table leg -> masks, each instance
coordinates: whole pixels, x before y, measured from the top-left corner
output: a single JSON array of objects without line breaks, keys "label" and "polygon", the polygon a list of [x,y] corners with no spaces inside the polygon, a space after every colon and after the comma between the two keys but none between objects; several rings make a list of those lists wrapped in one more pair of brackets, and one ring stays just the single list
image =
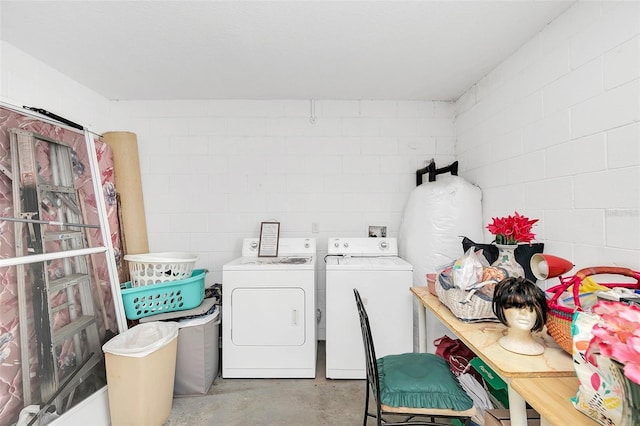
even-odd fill
[{"label": "table leg", "polygon": [[511,386],[511,384],[508,384],[508,393],[509,407],[511,426],[527,426],[527,422],[526,405],[525,401]]},{"label": "table leg", "polygon": [[419,350],[420,353],[427,353],[427,347],[426,324],[426,307],[419,303],[418,304],[418,328]]}]

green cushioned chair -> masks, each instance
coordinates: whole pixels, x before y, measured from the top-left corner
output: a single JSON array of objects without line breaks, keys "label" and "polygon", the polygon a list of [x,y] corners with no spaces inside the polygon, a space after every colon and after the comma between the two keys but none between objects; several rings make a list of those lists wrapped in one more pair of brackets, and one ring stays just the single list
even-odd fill
[{"label": "green cushioned chair", "polygon": [[[450,425],[452,419],[457,419],[466,425],[471,425],[471,418],[476,412],[473,401],[464,391],[445,360],[435,355],[426,353],[408,353],[385,356],[377,360],[368,317],[358,290],[354,289],[355,297],[360,320],[366,359],[366,393],[363,425],[366,425],[369,417],[374,417],[379,425]],[[370,395],[373,395],[376,407],[374,413],[369,409]]]}]

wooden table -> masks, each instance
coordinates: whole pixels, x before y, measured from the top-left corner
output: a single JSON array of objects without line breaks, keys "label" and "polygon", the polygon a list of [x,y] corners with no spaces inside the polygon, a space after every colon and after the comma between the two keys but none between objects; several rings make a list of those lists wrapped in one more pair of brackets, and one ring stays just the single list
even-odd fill
[{"label": "wooden table", "polygon": [[506,333],[506,326],[496,322],[469,323],[461,321],[435,296],[430,293],[427,287],[412,287],[411,290],[424,309],[419,309],[419,336],[420,352],[426,352],[427,338],[432,340],[440,336],[426,336],[426,309],[430,310],[439,319],[480,358],[496,372],[508,385],[509,408],[512,426],[527,426],[525,399],[514,388],[512,382],[516,379],[568,377],[576,377],[571,356],[564,352],[545,331],[534,334],[535,338],[545,346],[545,351],[542,355],[533,356],[521,355],[505,350],[498,344],[498,340]]},{"label": "wooden table", "polygon": [[542,377],[540,378],[516,378],[511,381],[512,388],[521,395],[541,416],[543,420],[543,424],[552,425],[565,425],[596,426],[598,423],[579,411],[575,409],[569,399],[575,396],[579,383],[577,377]]}]

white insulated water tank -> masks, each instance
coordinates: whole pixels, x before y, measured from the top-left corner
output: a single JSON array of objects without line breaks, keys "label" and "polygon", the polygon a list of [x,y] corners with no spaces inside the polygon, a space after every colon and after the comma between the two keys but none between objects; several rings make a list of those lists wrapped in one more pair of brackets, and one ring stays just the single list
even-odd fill
[{"label": "white insulated water tank", "polygon": [[[413,265],[413,286],[427,286],[426,273],[436,273],[439,268],[452,262],[464,254],[462,247],[462,237],[466,236],[475,241],[483,241],[482,204],[481,189],[458,176],[450,175],[442,175],[434,182],[427,182],[417,187],[410,193],[399,229],[398,240],[399,256]],[[427,312],[427,347],[429,352],[434,353],[433,340],[449,332],[434,316]],[[414,306],[414,350],[417,350],[417,306]]]}]

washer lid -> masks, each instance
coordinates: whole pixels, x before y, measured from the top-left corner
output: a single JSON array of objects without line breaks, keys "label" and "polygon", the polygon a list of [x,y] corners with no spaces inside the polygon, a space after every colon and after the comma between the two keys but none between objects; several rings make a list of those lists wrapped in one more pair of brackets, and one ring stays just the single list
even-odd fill
[{"label": "washer lid", "polygon": [[368,257],[356,257],[328,256],[326,262],[327,270],[359,270],[361,271],[376,270],[413,271],[412,265],[402,258],[394,256]]}]

